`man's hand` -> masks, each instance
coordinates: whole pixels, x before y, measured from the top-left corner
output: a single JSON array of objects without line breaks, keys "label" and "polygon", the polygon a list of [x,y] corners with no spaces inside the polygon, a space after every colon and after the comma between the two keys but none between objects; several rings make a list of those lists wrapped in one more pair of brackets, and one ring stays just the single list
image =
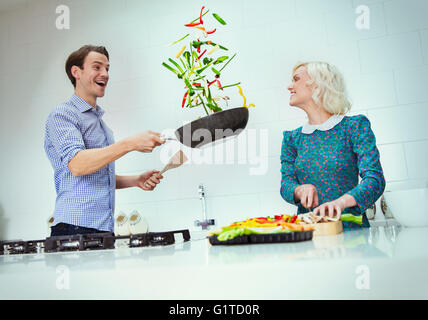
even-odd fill
[{"label": "man's hand", "polygon": [[137,186],[144,190],[148,191],[152,191],[160,182],[161,179],[163,179],[163,176],[159,174],[159,170],[151,170],[153,171],[148,171],[138,176],[137,182]]},{"label": "man's hand", "polygon": [[310,209],[319,205],[319,201],[317,192],[316,187],[310,184],[303,184],[295,188],[294,193],[294,197],[296,201],[301,203],[304,208]]},{"label": "man's hand", "polygon": [[165,143],[165,140],[164,140],[160,138],[161,134],[159,133],[148,130],[127,138],[128,142],[131,146],[132,150],[148,153],[152,152],[154,148],[161,145]]}]

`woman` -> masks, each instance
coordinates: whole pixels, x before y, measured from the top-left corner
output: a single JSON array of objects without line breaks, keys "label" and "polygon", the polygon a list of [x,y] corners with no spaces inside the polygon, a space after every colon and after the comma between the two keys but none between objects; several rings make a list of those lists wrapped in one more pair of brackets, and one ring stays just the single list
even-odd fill
[{"label": "woman", "polygon": [[[281,156],[281,196],[288,202],[298,206],[298,213],[304,213],[312,210],[316,214],[340,217],[343,212],[362,215],[363,227],[369,226],[365,211],[373,205],[383,192],[385,187],[385,181],[379,158],[379,154],[369,120],[364,115],[344,116],[350,109],[350,103],[346,97],[343,78],[335,67],[325,62],[309,62],[296,65],[293,70],[292,82],[288,88],[290,92],[290,105],[300,108],[306,112],[309,122],[292,131],[284,131]],[[351,228],[358,225],[351,223],[344,223],[344,228]],[[357,175],[361,177],[360,183]]]}]

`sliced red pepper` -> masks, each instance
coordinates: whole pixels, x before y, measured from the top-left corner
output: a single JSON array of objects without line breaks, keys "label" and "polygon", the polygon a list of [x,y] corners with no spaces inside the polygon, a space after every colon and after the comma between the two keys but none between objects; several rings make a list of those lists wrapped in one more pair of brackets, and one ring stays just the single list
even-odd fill
[{"label": "sliced red pepper", "polygon": [[201,22],[196,22],[192,23],[186,24],[183,26],[189,27],[193,27],[197,26],[201,24]]},{"label": "sliced red pepper", "polygon": [[203,11],[205,7],[203,6],[200,12],[200,24],[203,24],[202,15]]},{"label": "sliced red pepper", "polygon": [[[198,60],[206,53],[207,49],[206,49],[202,52],[203,53],[198,56]],[[198,46],[198,48],[199,48],[199,47]]]},{"label": "sliced red pepper", "polygon": [[294,223],[297,219],[297,215],[294,215],[291,219],[290,223]]},{"label": "sliced red pepper", "polygon": [[188,91],[186,91],[186,93],[184,95],[182,102],[182,108],[184,108],[184,107],[188,93]]},{"label": "sliced red pepper", "polygon": [[217,81],[218,80],[213,80],[213,81],[208,83],[208,87],[210,87],[213,83]]},{"label": "sliced red pepper", "polygon": [[207,34],[212,34],[217,30],[215,29],[214,29],[210,31],[206,31]]},{"label": "sliced red pepper", "polygon": [[197,47],[197,53],[200,53],[201,50],[201,46]]},{"label": "sliced red pepper", "polygon": [[223,90],[222,86],[219,80],[218,79],[216,80],[218,87],[222,90]]},{"label": "sliced red pepper", "polygon": [[201,87],[201,83],[193,83],[193,86],[200,87]]}]

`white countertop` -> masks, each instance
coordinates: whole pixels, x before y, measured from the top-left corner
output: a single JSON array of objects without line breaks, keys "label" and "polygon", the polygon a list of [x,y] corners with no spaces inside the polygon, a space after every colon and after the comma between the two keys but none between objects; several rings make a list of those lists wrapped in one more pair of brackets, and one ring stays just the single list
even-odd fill
[{"label": "white countertop", "polygon": [[174,245],[160,247],[120,248],[110,250],[12,255],[0,256],[0,299],[298,299],[428,299],[428,251],[426,247],[428,241],[428,228],[399,228],[395,226],[381,226],[358,231],[350,231],[334,236],[315,237],[312,241],[292,243],[242,245],[228,246],[213,246],[199,233],[192,233],[192,239],[188,242],[177,241]]}]

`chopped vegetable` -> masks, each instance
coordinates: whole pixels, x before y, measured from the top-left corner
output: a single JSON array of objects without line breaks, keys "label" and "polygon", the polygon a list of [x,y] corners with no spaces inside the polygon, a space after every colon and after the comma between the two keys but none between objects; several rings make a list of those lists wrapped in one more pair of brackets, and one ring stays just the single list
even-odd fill
[{"label": "chopped vegetable", "polygon": [[197,58],[199,61],[200,59],[207,51],[207,49],[206,49],[201,53],[203,54],[200,54]]},{"label": "chopped vegetable", "polygon": [[213,12],[213,17],[219,22],[223,25],[226,25],[226,23],[218,14],[214,13]]},{"label": "chopped vegetable", "polygon": [[243,107],[247,108],[252,107],[256,106],[253,104],[251,104],[247,106],[246,103],[246,98],[243,93],[242,89],[238,84],[239,93],[243,98],[244,100]]},{"label": "chopped vegetable", "polygon": [[183,98],[182,103],[182,107],[183,109],[186,101],[186,99],[187,97],[189,92],[187,91],[186,91]]},{"label": "chopped vegetable", "polygon": [[220,48],[219,45],[217,45],[206,54],[210,55],[216,51]]},{"label": "chopped vegetable", "polygon": [[225,68],[236,55],[236,52],[228,61],[220,70],[220,72]]},{"label": "chopped vegetable", "polygon": [[[210,234],[217,236],[218,241],[227,241],[239,236],[253,234],[292,232],[298,232],[314,230],[314,226],[310,225],[300,224],[302,221],[298,219],[297,215],[289,216],[291,215],[276,215],[273,217],[262,217],[247,219],[243,221],[235,222]],[[290,220],[295,222],[286,222]]]},{"label": "chopped vegetable", "polygon": [[234,84],[223,86],[219,89],[222,89],[234,86],[237,86],[241,83],[239,82]]},{"label": "chopped vegetable", "polygon": [[185,36],[175,41],[168,45],[168,47],[173,45],[181,41],[190,35],[191,34],[186,34]]},{"label": "chopped vegetable", "polygon": [[343,221],[348,222],[352,222],[361,225],[363,224],[362,217],[362,215],[357,216],[352,214],[343,214],[340,216],[340,220]]},{"label": "chopped vegetable", "polygon": [[[202,105],[206,114],[214,113],[222,110],[218,103],[225,101],[228,107],[227,100],[231,99],[220,92],[226,88],[234,86],[238,86],[244,99],[244,106],[246,106],[246,99],[239,86],[240,82],[234,84],[223,86],[220,82],[220,78],[224,69],[233,59],[236,55],[236,53],[231,56],[221,55],[217,56],[216,52],[221,49],[222,50],[228,51],[229,49],[220,44],[207,39],[202,40],[202,36],[199,31],[195,38],[190,40],[188,50],[185,45],[178,51],[174,58],[169,58],[167,63],[163,62],[162,65],[184,81],[186,91],[184,94],[182,102],[182,108],[186,107],[191,108]],[[200,10],[198,18],[185,24],[184,27],[189,28],[194,28],[202,31],[205,38],[209,38],[209,36],[217,31],[219,27],[213,27],[210,20],[203,17],[210,11],[203,6]],[[214,19],[222,25],[226,25],[226,22],[216,13],[213,14]],[[188,33],[168,46],[176,44],[187,38],[190,34]],[[221,64],[221,69],[216,65]],[[206,72],[208,68],[210,68],[210,72]],[[211,85],[215,83],[215,88]],[[211,45],[211,48],[206,47]]]},{"label": "chopped vegetable", "polygon": [[216,75],[220,75],[220,72],[213,67],[211,69]]},{"label": "chopped vegetable", "polygon": [[185,24],[186,27],[193,27],[197,26],[201,24],[200,22],[195,22],[193,23]]},{"label": "chopped vegetable", "polygon": [[184,51],[186,47],[187,46],[183,46],[180,51],[176,54],[176,58],[179,58]]}]

